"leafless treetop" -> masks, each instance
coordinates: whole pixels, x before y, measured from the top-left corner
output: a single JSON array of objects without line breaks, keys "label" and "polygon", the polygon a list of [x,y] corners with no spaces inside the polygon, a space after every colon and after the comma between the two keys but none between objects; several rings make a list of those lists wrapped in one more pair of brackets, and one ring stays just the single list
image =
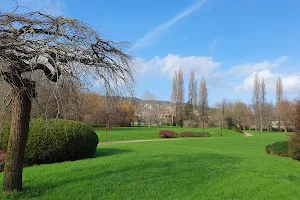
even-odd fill
[{"label": "leafless treetop", "polygon": [[14,86],[18,86],[22,85],[27,87],[26,83],[32,82],[26,73],[41,69],[49,80],[56,82],[60,75],[75,77],[85,81],[93,79],[99,81],[109,89],[113,86],[121,85],[132,86],[133,80],[133,58],[127,53],[128,47],[128,43],[118,43],[102,40],[98,33],[88,26],[78,20],[60,17],[56,17],[38,12],[31,12],[26,14],[8,13],[0,13],[0,73],[8,83]]}]

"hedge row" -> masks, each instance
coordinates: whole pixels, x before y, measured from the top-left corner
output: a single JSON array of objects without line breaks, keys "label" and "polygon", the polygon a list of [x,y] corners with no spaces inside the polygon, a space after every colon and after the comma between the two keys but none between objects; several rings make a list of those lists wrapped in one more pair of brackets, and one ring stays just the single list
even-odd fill
[{"label": "hedge row", "polygon": [[162,138],[176,138],[177,136],[176,132],[168,130],[160,130],[159,133],[159,137]]},{"label": "hedge row", "polygon": [[[162,138],[169,138],[186,137],[203,137],[203,134],[201,133],[195,132],[191,132],[185,131],[180,134],[181,135],[177,135],[177,133],[173,131],[167,130],[160,130],[159,133],[159,137]],[[205,132],[204,135],[204,137],[212,137],[210,136],[212,135],[207,132]]]},{"label": "hedge row", "polygon": [[[54,119],[45,120],[43,119],[39,119],[37,120],[33,120],[30,122],[29,135],[26,148],[25,157],[25,164],[28,165],[37,164],[52,163],[79,159],[91,157],[93,156],[96,150],[98,143],[98,138],[95,132],[86,124],[68,120]],[[10,124],[11,123],[7,122],[2,124],[0,131],[0,150],[6,151],[9,137]]]}]

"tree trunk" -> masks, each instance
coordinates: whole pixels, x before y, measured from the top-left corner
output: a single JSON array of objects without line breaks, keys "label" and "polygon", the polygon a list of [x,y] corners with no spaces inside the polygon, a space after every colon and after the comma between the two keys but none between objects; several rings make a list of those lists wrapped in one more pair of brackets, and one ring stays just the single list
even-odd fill
[{"label": "tree trunk", "polygon": [[7,194],[16,191],[22,191],[22,174],[24,158],[26,144],[28,136],[30,116],[31,106],[31,99],[30,95],[26,92],[27,90],[23,88],[13,87],[12,102],[12,118],[10,134],[7,150],[6,160],[4,169],[3,188],[3,193]]},{"label": "tree trunk", "polygon": [[202,137],[204,137],[204,118],[203,116],[202,123]]},{"label": "tree trunk", "polygon": [[263,120],[261,115],[260,120],[260,133],[262,133],[263,129]]},{"label": "tree trunk", "polygon": [[223,127],[223,123],[221,121],[220,126],[220,134],[222,137],[223,133],[222,134]]},{"label": "tree trunk", "polygon": [[278,122],[278,131],[281,132],[281,122],[279,117]]}]

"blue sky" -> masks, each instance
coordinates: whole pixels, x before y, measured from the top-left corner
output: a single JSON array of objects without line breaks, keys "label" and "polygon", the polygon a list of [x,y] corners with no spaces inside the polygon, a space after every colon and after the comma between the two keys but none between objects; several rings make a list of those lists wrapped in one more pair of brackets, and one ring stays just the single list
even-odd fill
[{"label": "blue sky", "polygon": [[[140,66],[136,71],[136,85],[135,89],[137,97],[142,97],[144,91],[148,90],[155,95],[157,99],[170,100],[171,88],[171,77],[175,70],[180,67],[183,71],[185,76],[186,92],[187,88],[189,71],[194,68],[198,80],[205,76],[208,83],[209,104],[213,105],[224,97],[230,100],[241,100],[249,103],[251,99],[251,94],[253,78],[256,73],[265,78],[267,84],[268,100],[274,102],[275,88],[275,82],[278,75],[283,78],[284,95],[291,99],[299,95],[300,86],[300,1],[296,0],[281,1],[277,0],[194,0],[165,0],[161,1],[145,0],[87,0],[83,1],[75,0],[19,0],[19,5],[25,10],[43,10],[52,14],[75,18],[87,23],[99,31],[103,38],[118,41],[129,41],[132,45],[132,51],[139,61]],[[15,4],[10,0],[1,0],[1,9],[8,9]]]}]

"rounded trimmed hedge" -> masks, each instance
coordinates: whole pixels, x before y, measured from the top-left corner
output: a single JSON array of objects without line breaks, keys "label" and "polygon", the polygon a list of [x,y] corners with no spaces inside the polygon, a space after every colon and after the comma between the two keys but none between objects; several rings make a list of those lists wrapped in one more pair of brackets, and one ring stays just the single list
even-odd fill
[{"label": "rounded trimmed hedge", "polygon": [[[185,131],[181,133],[180,136],[181,137],[203,137],[203,134],[202,133],[194,132]],[[204,137],[211,137],[211,134],[207,132],[204,132]]]},{"label": "rounded trimmed hedge", "polygon": [[[68,161],[92,157],[96,150],[99,140],[95,132],[86,124],[69,120],[55,119],[39,119],[30,121],[29,135],[26,148],[25,157],[25,164],[29,165],[36,164],[42,164],[59,162]],[[6,151],[9,137],[10,123],[8,122],[2,124],[0,131],[0,150]]]},{"label": "rounded trimmed hedge", "polygon": [[181,133],[180,136],[181,137],[202,137],[202,135],[196,132],[191,132],[185,131]]},{"label": "rounded trimmed hedge", "polygon": [[281,142],[276,142],[270,145],[267,145],[265,148],[265,149],[268,154],[280,156],[287,157],[291,156],[290,155],[290,151],[289,142],[287,141],[279,141]]},{"label": "rounded trimmed hedge", "polygon": [[168,130],[160,130],[159,133],[159,137],[162,138],[176,138],[177,136],[176,132]]}]

